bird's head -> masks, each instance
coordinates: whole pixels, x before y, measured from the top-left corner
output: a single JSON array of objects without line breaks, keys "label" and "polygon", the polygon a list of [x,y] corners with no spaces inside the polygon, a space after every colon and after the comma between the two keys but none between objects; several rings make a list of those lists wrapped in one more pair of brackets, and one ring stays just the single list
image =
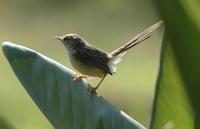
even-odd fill
[{"label": "bird's head", "polygon": [[66,48],[72,47],[76,47],[83,46],[85,43],[84,39],[80,36],[76,34],[67,34],[63,36],[55,36],[54,38],[59,40],[64,44]]}]

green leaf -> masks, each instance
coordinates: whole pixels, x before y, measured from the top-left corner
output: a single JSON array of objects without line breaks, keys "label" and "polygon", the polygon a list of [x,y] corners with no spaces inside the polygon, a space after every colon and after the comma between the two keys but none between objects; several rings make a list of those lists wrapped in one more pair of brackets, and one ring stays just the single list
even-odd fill
[{"label": "green leaf", "polygon": [[24,47],[7,42],[3,43],[3,51],[18,78],[26,90],[32,98],[43,113],[56,129],[145,129],[143,126],[131,118],[123,112],[114,107],[102,98],[95,95],[89,95],[87,89],[89,85],[84,81],[73,81],[74,72],[58,63],[34,51]]},{"label": "green leaf", "polygon": [[4,120],[6,119],[0,116],[0,129],[16,129],[6,120]]},{"label": "green leaf", "polygon": [[159,10],[165,22],[166,28],[166,32],[164,35],[162,51],[160,71],[157,83],[156,92],[153,110],[151,122],[150,129],[200,129],[200,78],[199,80],[200,74],[200,24],[199,13],[198,2],[193,0],[157,0]]}]

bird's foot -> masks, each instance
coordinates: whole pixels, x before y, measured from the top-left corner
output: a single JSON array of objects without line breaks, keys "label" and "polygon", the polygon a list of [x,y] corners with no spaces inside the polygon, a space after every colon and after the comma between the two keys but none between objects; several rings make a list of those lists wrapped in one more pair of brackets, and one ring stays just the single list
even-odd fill
[{"label": "bird's foot", "polygon": [[93,87],[89,85],[88,88],[88,93],[89,95],[98,94],[96,92],[96,88]]},{"label": "bird's foot", "polygon": [[90,77],[85,75],[79,74],[75,74],[74,78],[73,79],[74,81],[78,81],[86,78],[90,78]]}]

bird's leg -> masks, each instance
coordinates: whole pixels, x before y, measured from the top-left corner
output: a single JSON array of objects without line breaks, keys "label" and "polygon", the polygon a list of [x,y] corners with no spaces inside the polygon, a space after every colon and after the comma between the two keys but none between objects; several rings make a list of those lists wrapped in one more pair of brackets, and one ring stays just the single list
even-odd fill
[{"label": "bird's leg", "polygon": [[89,93],[91,94],[96,93],[96,91],[105,78],[107,74],[105,74],[100,81],[96,87],[89,87]]},{"label": "bird's leg", "polygon": [[100,81],[96,87],[94,87],[95,90],[99,89],[98,88],[105,78],[107,74],[105,74]]},{"label": "bird's leg", "polygon": [[90,78],[90,76],[79,74],[75,74],[74,78],[72,79],[76,81],[81,80],[86,78]]}]

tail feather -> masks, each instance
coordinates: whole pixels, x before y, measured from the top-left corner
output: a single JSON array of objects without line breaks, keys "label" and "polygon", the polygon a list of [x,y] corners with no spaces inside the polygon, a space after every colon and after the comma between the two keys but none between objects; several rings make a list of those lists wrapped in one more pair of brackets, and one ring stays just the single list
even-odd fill
[{"label": "tail feather", "polygon": [[131,40],[119,48],[115,50],[112,52],[111,53],[112,56],[116,56],[119,55],[119,54],[124,52],[136,45],[140,43],[149,38],[150,38],[151,35],[150,35],[152,32],[163,24],[163,21],[162,20],[158,22],[153,25],[142,32],[140,33]]},{"label": "tail feather", "polygon": [[136,36],[134,38],[124,45],[115,50],[109,54],[110,58],[110,61],[108,63],[109,68],[112,73],[115,73],[117,68],[116,69],[116,64],[117,64],[121,61],[123,56],[125,55],[127,50],[142,42],[147,39],[150,38],[151,35],[150,35],[152,32],[163,24],[163,22],[161,19],[160,21],[156,23],[142,32]]}]

